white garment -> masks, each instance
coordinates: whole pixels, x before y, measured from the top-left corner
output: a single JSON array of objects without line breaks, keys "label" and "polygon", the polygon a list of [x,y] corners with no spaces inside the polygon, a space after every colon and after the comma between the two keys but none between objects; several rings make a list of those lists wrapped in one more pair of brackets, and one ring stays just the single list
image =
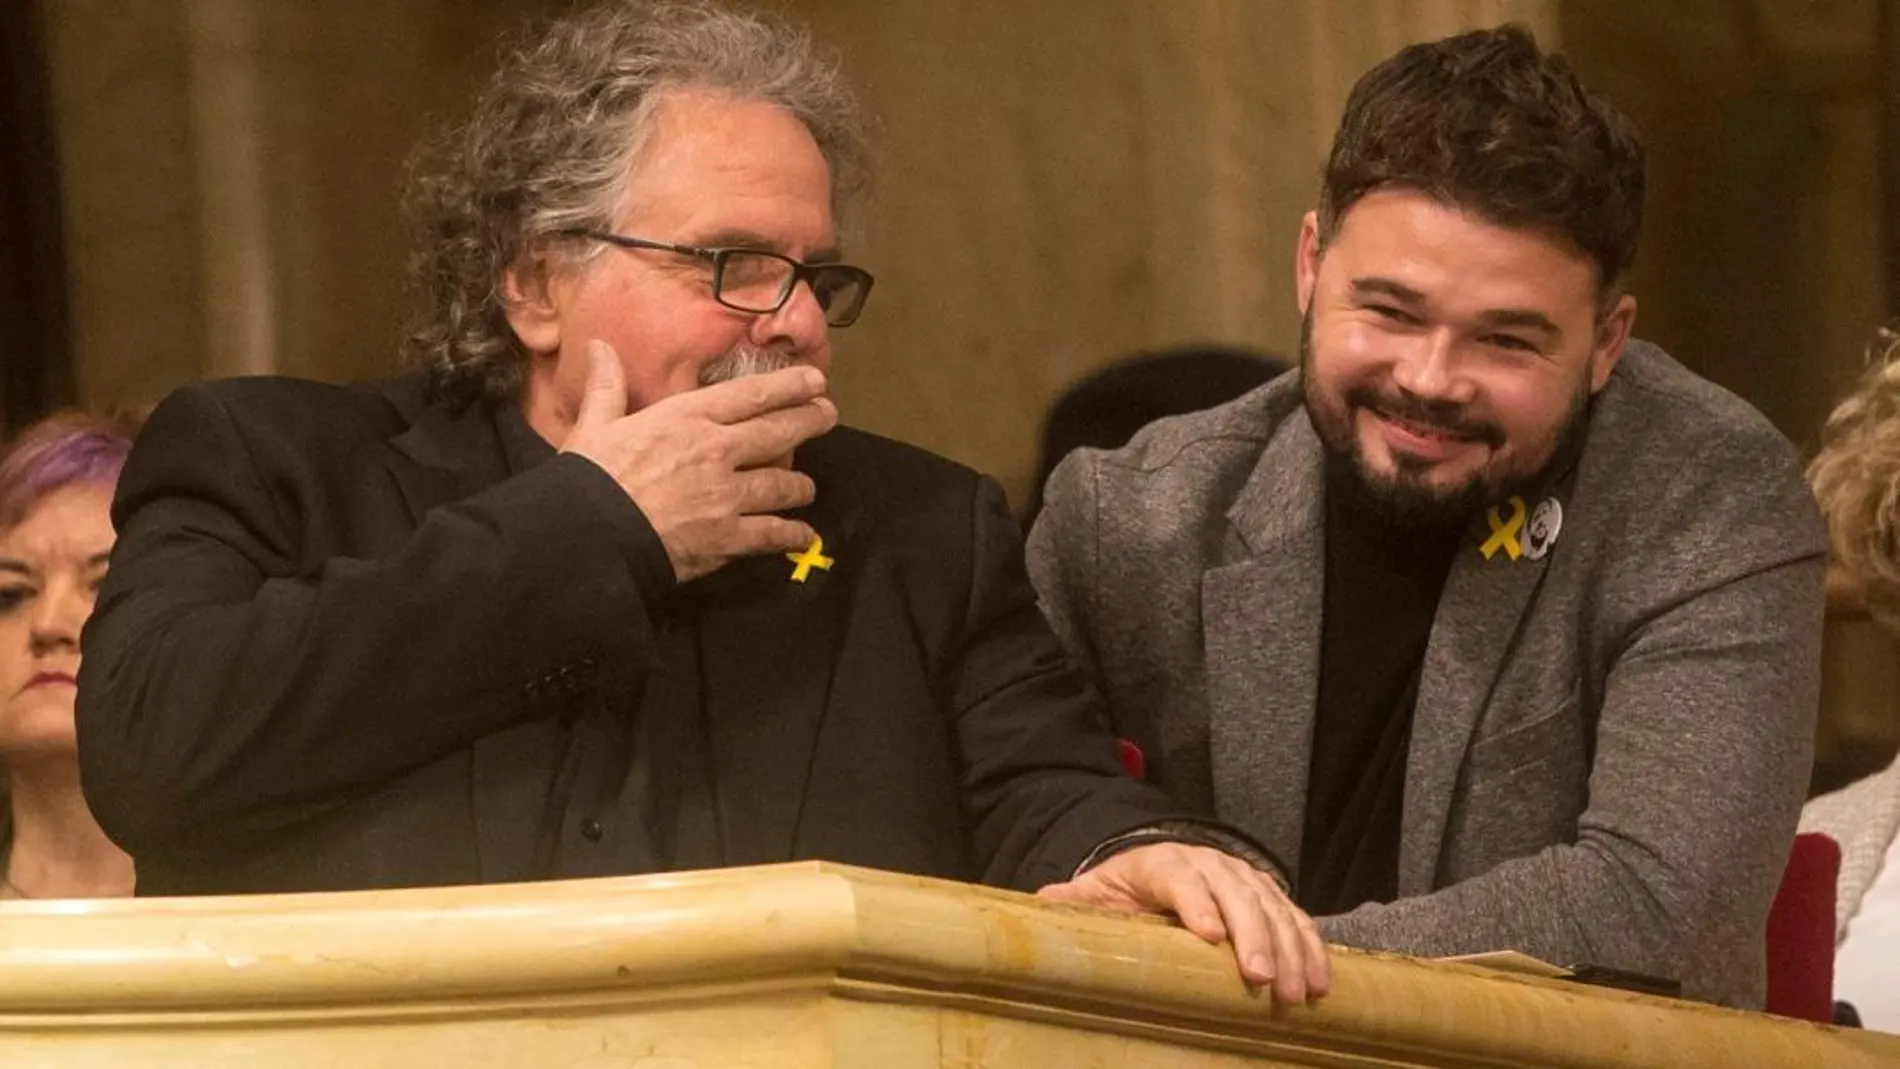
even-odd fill
[{"label": "white garment", "polygon": [[1900,835],[1900,756],[1884,769],[1834,792],[1809,801],[1803,808],[1799,830],[1804,833],[1817,832],[1831,837],[1840,847],[1842,855],[1836,907],[1836,943],[1851,929],[1863,895],[1870,888],[1890,844]]},{"label": "white garment", "polygon": [[1900,835],[1889,842],[1877,873],[1862,899],[1836,952],[1834,997],[1854,1004],[1866,1028],[1900,1034]]}]

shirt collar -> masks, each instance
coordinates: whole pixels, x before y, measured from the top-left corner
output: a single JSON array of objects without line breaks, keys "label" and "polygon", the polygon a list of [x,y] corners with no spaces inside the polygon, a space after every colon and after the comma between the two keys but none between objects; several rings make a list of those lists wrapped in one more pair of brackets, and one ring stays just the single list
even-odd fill
[{"label": "shirt collar", "polygon": [[495,407],[495,425],[502,447],[505,462],[511,475],[520,475],[556,455],[557,450],[530,426],[517,405],[503,404]]}]

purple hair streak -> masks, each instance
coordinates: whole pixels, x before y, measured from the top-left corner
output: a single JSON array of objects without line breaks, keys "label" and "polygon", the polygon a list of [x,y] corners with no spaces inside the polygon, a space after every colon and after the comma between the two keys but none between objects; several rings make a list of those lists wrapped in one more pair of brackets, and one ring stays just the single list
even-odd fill
[{"label": "purple hair streak", "polygon": [[142,422],[143,413],[117,412],[103,414],[69,411],[58,413],[26,428],[0,456],[0,529],[10,528],[22,521],[45,496],[69,484],[114,484],[130,451],[133,438]]}]

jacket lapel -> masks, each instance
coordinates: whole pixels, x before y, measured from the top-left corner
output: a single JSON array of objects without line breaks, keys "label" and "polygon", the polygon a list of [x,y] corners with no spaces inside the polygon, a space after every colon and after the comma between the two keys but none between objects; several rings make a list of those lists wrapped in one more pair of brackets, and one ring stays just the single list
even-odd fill
[{"label": "jacket lapel", "polygon": [[471,495],[510,477],[509,471],[491,410],[486,405],[472,405],[455,415],[438,406],[423,403],[418,396],[392,391],[389,396],[409,425],[388,442],[395,454],[389,458],[388,469],[410,510],[417,527],[430,510]]},{"label": "jacket lapel", "polygon": [[1204,653],[1209,693],[1212,780],[1217,814],[1260,839],[1289,867],[1288,877],[1297,879],[1316,696],[1323,589],[1323,450],[1303,411],[1289,415],[1273,438],[1227,516],[1230,526],[1223,556],[1232,561],[1207,570],[1202,579]]},{"label": "jacket lapel", "polygon": [[802,582],[792,578],[799,565],[779,554],[738,562],[708,577],[699,617],[701,672],[712,759],[712,773],[725,865],[744,865],[791,859],[836,663],[842,619],[859,562],[849,519],[856,511],[839,507],[846,483],[814,473],[821,504],[786,514],[808,522],[818,532],[829,567],[809,566]]},{"label": "jacket lapel", "polygon": [[[558,766],[566,729],[552,720],[537,719],[478,741],[472,748],[469,785],[481,879],[494,882],[547,877],[526,862],[535,856],[539,818],[548,801],[547,770]],[[388,471],[410,511],[413,524],[419,527],[431,510],[471,496],[511,476],[492,412],[486,405],[471,405],[458,414],[423,402],[418,393],[392,389],[389,397],[410,425],[389,440]]]},{"label": "jacket lapel", "polygon": [[[1526,553],[1513,558],[1501,539],[1487,558],[1483,547],[1501,534],[1488,515],[1475,521],[1453,559],[1432,625],[1416,702],[1405,780],[1397,893],[1402,897],[1424,894],[1434,889],[1446,830],[1463,762],[1493,690],[1556,548],[1533,559]],[[1541,490],[1522,494],[1524,525],[1552,492]],[[1507,502],[1495,511],[1508,530],[1515,509]],[[1520,547],[1530,545],[1524,527],[1513,536]]]}]

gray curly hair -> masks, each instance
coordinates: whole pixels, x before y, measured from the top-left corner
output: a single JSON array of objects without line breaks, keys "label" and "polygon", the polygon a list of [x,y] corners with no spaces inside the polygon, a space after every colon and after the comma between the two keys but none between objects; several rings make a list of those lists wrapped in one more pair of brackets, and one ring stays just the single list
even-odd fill
[{"label": "gray curly hair", "polygon": [[539,40],[508,55],[465,122],[448,130],[418,155],[406,203],[417,233],[410,265],[413,314],[405,337],[404,357],[427,372],[433,396],[459,406],[481,399],[507,404],[521,397],[527,357],[506,320],[503,273],[535,253],[549,253],[564,267],[578,266],[601,250],[562,236],[578,229],[609,229],[633,173],[656,103],[667,89],[700,88],[780,105],[802,121],[830,166],[835,210],[862,186],[867,169],[858,103],[832,60],[820,56],[805,31],[772,19],[729,11],[706,0],[612,0],[558,22]]},{"label": "gray curly hair", "polygon": [[1822,448],[1807,471],[1830,533],[1834,565],[1862,591],[1873,618],[1900,636],[1900,325],[1899,321],[1880,330],[1869,350],[1869,366],[1853,393],[1836,407],[1824,427]]}]

